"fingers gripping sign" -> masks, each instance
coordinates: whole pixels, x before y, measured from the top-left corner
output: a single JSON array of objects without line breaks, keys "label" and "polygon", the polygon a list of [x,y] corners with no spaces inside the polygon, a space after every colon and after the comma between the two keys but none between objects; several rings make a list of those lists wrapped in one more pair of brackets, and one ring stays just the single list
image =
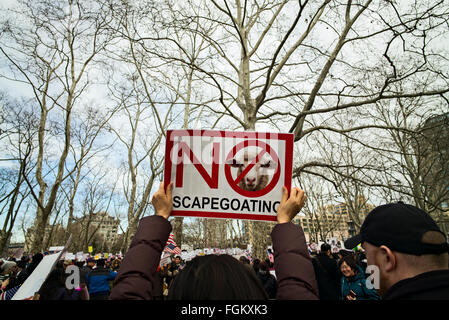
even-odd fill
[{"label": "fingers gripping sign", "polygon": [[157,192],[153,195],[152,202],[155,209],[155,214],[163,217],[167,220],[170,216],[173,208],[172,196],[173,182],[170,182],[168,186],[166,191],[164,187],[164,182],[161,182],[160,186]]},{"label": "fingers gripping sign", "polygon": [[297,214],[301,210],[305,203],[306,198],[305,193],[303,190],[297,187],[293,187],[291,190],[290,197],[288,194],[288,190],[284,185],[283,192],[280,204],[278,208],[277,219],[278,223],[283,223],[290,222]]}]

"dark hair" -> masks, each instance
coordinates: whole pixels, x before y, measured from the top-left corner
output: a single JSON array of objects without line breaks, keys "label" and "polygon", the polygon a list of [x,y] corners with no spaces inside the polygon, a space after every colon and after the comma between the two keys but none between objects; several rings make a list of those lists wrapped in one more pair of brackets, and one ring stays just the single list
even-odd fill
[{"label": "dark hair", "polygon": [[340,260],[338,263],[339,268],[341,268],[341,265],[344,263],[342,262],[346,262],[346,263],[353,271],[357,273],[358,271],[358,270],[355,258],[351,255],[347,255],[341,259]]},{"label": "dark hair", "polygon": [[262,271],[268,271],[268,264],[264,261],[263,261],[259,263],[259,269]]},{"label": "dark hair", "polygon": [[250,263],[249,259],[244,256],[240,256],[239,261],[243,263],[248,264]]},{"label": "dark hair", "polygon": [[352,252],[350,251],[346,251],[348,250],[340,249],[338,253],[343,257],[344,257],[348,255],[352,255]]},{"label": "dark hair", "polygon": [[98,259],[96,263],[97,267],[102,266],[106,265],[105,264],[105,260],[103,259]]},{"label": "dark hair", "polygon": [[180,272],[170,285],[168,299],[173,300],[267,300],[268,297],[260,282],[253,272],[230,255],[222,254],[224,255],[214,255],[198,256],[191,260],[189,264]]},{"label": "dark hair", "polygon": [[329,244],[325,243],[324,242],[321,246],[321,252],[326,252],[330,250],[331,250],[331,246]]},{"label": "dark hair", "polygon": [[60,288],[65,288],[65,275],[63,269],[57,267],[52,271],[51,271],[47,278],[41,287],[39,291],[39,296],[40,294],[39,300],[54,300]]},{"label": "dark hair", "polygon": [[259,266],[261,262],[259,258],[258,260],[257,258],[253,260],[253,268],[256,273],[257,274],[259,270]]}]

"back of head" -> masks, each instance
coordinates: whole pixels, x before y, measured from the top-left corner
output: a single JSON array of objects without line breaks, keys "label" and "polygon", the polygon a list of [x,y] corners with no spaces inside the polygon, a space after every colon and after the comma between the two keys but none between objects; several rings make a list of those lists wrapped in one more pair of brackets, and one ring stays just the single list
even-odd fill
[{"label": "back of head", "polygon": [[179,274],[171,284],[168,298],[171,300],[264,300],[268,299],[267,295],[256,276],[245,266],[230,255],[208,255],[195,257]]},{"label": "back of head", "polygon": [[352,252],[344,249],[340,249],[342,250],[339,250],[338,254],[339,254],[343,257],[350,255],[352,255]]},{"label": "back of head", "polygon": [[64,277],[65,275],[63,269],[56,267],[55,269],[51,271],[44,283],[42,285],[39,291],[40,298],[38,299],[43,300],[53,300],[54,296],[58,294],[57,293],[58,289],[63,287],[65,286]]},{"label": "back of head", "polygon": [[96,261],[97,268],[98,267],[104,267],[105,265],[105,261],[104,259],[100,259]]},{"label": "back of head", "polygon": [[267,272],[269,268],[267,263],[264,261],[263,261],[259,263],[259,269],[261,272],[265,272],[265,273]]},{"label": "back of head", "polygon": [[[416,270],[418,272],[424,272],[441,269],[448,269],[449,261],[449,256],[447,252],[445,252],[438,254],[420,254],[422,255],[407,254],[398,252],[403,258],[407,264],[409,268]],[[428,231],[422,235],[421,241],[425,244],[436,245],[446,242],[446,238],[443,233],[436,231]]]},{"label": "back of head", "polygon": [[325,243],[323,243],[320,248],[321,249],[321,253],[327,253],[330,249],[331,251],[331,246],[329,244]]},{"label": "back of head", "polygon": [[244,256],[240,256],[239,261],[245,264],[249,264],[251,262]]},{"label": "back of head", "polygon": [[6,274],[6,273],[10,272],[13,268],[13,267],[17,265],[16,262],[10,261],[5,261],[2,266],[1,272],[0,273]]},{"label": "back of head", "polygon": [[43,258],[43,254],[41,253],[35,253],[37,254],[33,255],[32,260],[32,264],[34,265],[38,265],[41,261]]}]

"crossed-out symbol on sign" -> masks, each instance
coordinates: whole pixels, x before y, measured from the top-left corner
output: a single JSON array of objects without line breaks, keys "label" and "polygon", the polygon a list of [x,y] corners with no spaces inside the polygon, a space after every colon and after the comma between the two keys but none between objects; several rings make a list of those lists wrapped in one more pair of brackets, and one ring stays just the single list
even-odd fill
[{"label": "crossed-out symbol on sign", "polygon": [[[280,165],[279,158],[276,152],[267,143],[257,140],[246,140],[241,142],[234,146],[232,150],[228,154],[226,160],[225,171],[225,175],[228,182],[231,188],[235,191],[241,195],[248,197],[259,197],[264,195],[270,192],[276,185],[279,180],[280,176]],[[276,170],[272,178],[270,183],[264,188],[260,190],[254,191],[245,190],[239,187],[239,183],[254,166],[265,153],[268,153],[277,164]],[[229,165],[229,161],[232,160],[238,151],[249,146],[257,146],[263,148],[254,159],[247,166],[239,176],[235,180],[232,176],[231,169],[231,165]]]}]

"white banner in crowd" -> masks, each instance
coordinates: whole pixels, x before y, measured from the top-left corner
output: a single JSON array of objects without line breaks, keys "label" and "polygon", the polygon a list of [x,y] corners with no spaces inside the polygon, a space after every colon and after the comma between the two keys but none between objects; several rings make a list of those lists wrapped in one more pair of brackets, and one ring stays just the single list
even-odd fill
[{"label": "white banner in crowd", "polygon": [[16,293],[11,300],[23,300],[33,296],[37,292],[38,292],[44,282],[49,274],[52,270],[54,265],[58,262],[61,256],[62,252],[61,252],[45,256],[32,273],[22,285]]}]

